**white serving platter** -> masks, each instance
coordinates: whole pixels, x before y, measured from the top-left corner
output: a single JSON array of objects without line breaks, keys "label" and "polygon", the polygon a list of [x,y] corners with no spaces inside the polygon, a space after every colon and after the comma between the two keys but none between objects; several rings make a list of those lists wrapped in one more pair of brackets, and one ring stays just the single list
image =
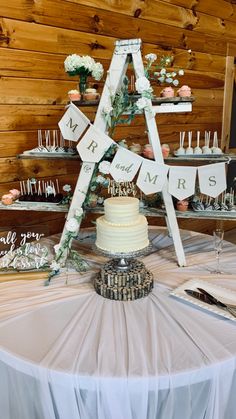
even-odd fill
[{"label": "white serving platter", "polygon": [[203,309],[209,313],[213,313],[236,322],[236,318],[228,312],[226,310],[222,309],[215,305],[211,305],[201,301],[187,294],[184,290],[189,289],[197,291],[197,288],[201,288],[205,290],[218,299],[226,304],[236,304],[236,291],[219,286],[209,282],[197,279],[191,279],[186,282],[169,293],[171,297],[172,296],[185,302],[193,304],[193,305]]}]

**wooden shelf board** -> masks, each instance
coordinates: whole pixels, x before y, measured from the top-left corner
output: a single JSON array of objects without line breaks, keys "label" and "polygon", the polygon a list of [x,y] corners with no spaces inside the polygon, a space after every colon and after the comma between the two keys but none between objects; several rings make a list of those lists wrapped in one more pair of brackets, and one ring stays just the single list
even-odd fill
[{"label": "wooden shelf board", "polygon": [[18,160],[19,159],[47,159],[54,160],[52,159],[58,160],[56,159],[71,160],[80,160],[80,159],[79,155],[75,155],[69,156],[57,155],[59,156],[53,155],[53,156],[48,153],[47,155],[46,153],[39,155],[38,153],[37,155],[32,153],[33,154],[24,154],[24,153],[17,155]]},{"label": "wooden shelf board", "polygon": [[[236,220],[236,211],[228,211],[230,212],[224,211],[195,211],[189,210],[187,211],[175,211],[176,213],[177,218],[185,218],[189,219],[194,218],[203,219],[224,220]],[[161,217],[165,217],[167,212],[163,209],[156,209],[152,208],[150,209],[145,209],[141,212],[147,216]]]},{"label": "wooden shelf board", "polygon": [[[154,97],[152,100],[152,104],[155,105],[159,105],[164,103],[175,104],[187,102],[194,102],[196,97],[192,96],[190,97],[174,97],[170,98],[160,97]],[[89,101],[82,100],[78,101],[72,101],[73,104],[77,106],[96,106],[99,104],[99,100]],[[130,98],[134,100],[138,100],[141,96],[142,95],[132,95],[131,93]],[[68,104],[70,103],[69,101]]]},{"label": "wooden shelf board", "polygon": [[51,205],[46,203],[44,204],[40,203],[42,204],[18,203],[14,203],[10,205],[5,205],[1,203],[0,204],[0,210],[7,210],[33,211],[52,212],[68,212],[68,206],[64,205],[55,205],[57,204]]},{"label": "wooden shelf board", "polygon": [[201,161],[208,162],[227,162],[231,160],[234,161],[236,160],[236,155],[230,154],[224,154],[221,156],[214,157],[214,155],[206,157],[202,156],[197,157],[177,156],[170,156],[164,160],[167,162],[169,161],[174,162],[182,161],[187,162],[203,162]]}]

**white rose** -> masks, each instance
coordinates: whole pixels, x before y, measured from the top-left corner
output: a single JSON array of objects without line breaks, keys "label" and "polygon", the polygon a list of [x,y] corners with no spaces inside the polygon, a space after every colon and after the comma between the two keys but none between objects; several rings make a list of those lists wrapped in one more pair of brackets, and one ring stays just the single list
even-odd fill
[{"label": "white rose", "polygon": [[75,215],[77,217],[79,217],[83,215],[83,209],[82,208],[78,208],[77,210],[76,208]]},{"label": "white rose", "polygon": [[160,72],[160,75],[165,75],[166,73],[166,69],[164,68],[162,68]]},{"label": "white rose", "polygon": [[53,260],[50,265],[50,268],[55,271],[61,270],[60,269],[60,264],[58,263],[54,260]]},{"label": "white rose", "polygon": [[153,53],[148,53],[150,54],[145,55],[145,57],[148,61],[153,62],[157,59],[157,55]]},{"label": "white rose", "polygon": [[180,85],[179,84],[179,81],[177,79],[173,81],[173,85],[176,86]]},{"label": "white rose", "polygon": [[54,250],[56,254],[57,254],[60,248],[60,244],[56,244],[55,246],[54,244]]},{"label": "white rose", "polygon": [[105,160],[103,161],[99,164],[99,170],[101,173],[108,174],[110,173],[110,167],[111,163]]},{"label": "white rose", "polygon": [[96,181],[97,183],[102,184],[104,183],[106,179],[102,176],[100,174],[98,177],[97,175]]},{"label": "white rose", "polygon": [[66,223],[66,227],[67,231],[72,232],[76,232],[78,230],[79,226],[79,224],[75,218],[73,218],[69,219]]},{"label": "white rose", "polygon": [[110,115],[113,110],[113,107],[110,105],[106,105],[105,107],[104,105],[103,112],[104,114],[109,115]]},{"label": "white rose", "polygon": [[162,76],[158,78],[158,80],[161,84],[162,83],[165,81],[165,77],[163,76]]},{"label": "white rose", "polygon": [[62,189],[64,190],[62,191],[69,192],[71,191],[71,185],[67,184],[65,184]]},{"label": "white rose", "polygon": [[140,110],[145,108],[148,104],[148,100],[144,97],[140,98],[139,98],[136,103],[137,108]]},{"label": "white rose", "polygon": [[135,84],[136,90],[139,92],[137,93],[142,93],[150,89],[150,84],[149,80],[145,77],[140,77],[136,80]]}]

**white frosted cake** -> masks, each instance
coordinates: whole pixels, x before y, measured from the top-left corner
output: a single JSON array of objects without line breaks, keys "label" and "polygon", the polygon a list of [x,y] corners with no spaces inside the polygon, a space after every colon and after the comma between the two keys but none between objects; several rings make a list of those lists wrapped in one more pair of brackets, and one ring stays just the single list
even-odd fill
[{"label": "white frosted cake", "polygon": [[137,198],[129,197],[113,197],[105,200],[104,205],[105,214],[97,219],[96,223],[97,233],[96,246],[101,249],[110,252],[127,253],[143,249],[149,245],[148,232],[148,225],[146,217],[139,214],[139,201]]}]

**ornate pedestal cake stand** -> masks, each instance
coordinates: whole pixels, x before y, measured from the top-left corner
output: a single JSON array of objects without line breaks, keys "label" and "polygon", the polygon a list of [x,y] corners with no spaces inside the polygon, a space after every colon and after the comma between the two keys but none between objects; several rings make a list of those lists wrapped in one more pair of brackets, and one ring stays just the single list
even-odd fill
[{"label": "ornate pedestal cake stand", "polygon": [[114,253],[103,250],[99,248],[95,245],[94,248],[96,252],[112,259],[104,264],[104,265],[96,277],[94,282],[94,286],[97,293],[105,298],[122,301],[135,300],[147,296],[151,291],[153,287],[153,274],[147,270],[144,264],[135,258],[143,256],[151,250],[151,245],[138,251],[127,253]]}]

